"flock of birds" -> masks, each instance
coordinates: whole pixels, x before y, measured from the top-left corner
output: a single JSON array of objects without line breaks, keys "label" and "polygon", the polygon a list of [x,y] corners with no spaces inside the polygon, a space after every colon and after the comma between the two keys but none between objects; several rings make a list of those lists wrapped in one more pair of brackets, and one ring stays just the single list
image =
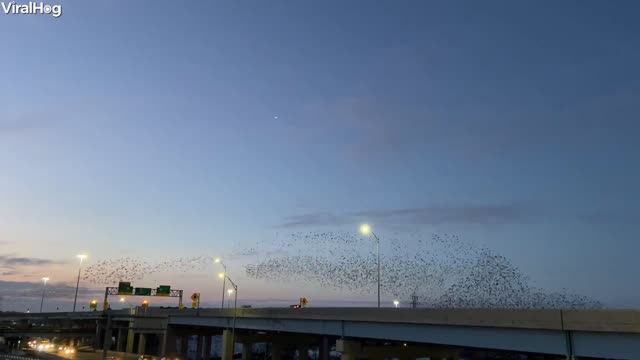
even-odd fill
[{"label": "flock of birds", "polygon": [[[381,244],[381,285],[384,293],[405,300],[417,295],[422,306],[428,307],[521,308],[599,308],[603,306],[597,301],[565,291],[551,292],[532,286],[530,280],[506,258],[486,248],[474,246],[463,241],[456,235],[433,235],[427,238],[417,233],[386,236]],[[246,277],[269,282],[298,282],[357,295],[375,292],[377,279],[377,258],[375,242],[358,234],[339,232],[299,232],[264,242],[226,256],[227,261],[243,261]],[[173,259],[154,263],[142,259],[130,257],[100,261],[88,267],[84,272],[83,279],[93,284],[114,286],[118,281],[135,281],[145,279],[157,273],[183,273],[200,271],[213,264],[215,258],[204,256]]]},{"label": "flock of birds", "polygon": [[186,273],[199,271],[210,265],[214,262],[214,257],[199,256],[197,257],[182,257],[153,263],[141,258],[128,257],[113,259],[99,261],[84,269],[82,278],[91,284],[113,286],[120,281],[128,281],[133,282],[138,280],[142,280],[158,273]]},{"label": "flock of birds", "polygon": [[[434,235],[426,239],[419,234],[404,234],[401,240],[398,235],[384,238],[380,261],[382,270],[381,285],[383,292],[400,299],[411,299],[414,295],[420,298],[420,306],[449,308],[462,307],[485,308],[601,308],[602,304],[595,300],[565,291],[551,292],[532,286],[530,280],[506,258],[486,248],[474,246],[464,242],[456,235]],[[356,234],[326,232],[322,233],[295,233],[271,245],[277,250],[276,255],[266,256],[256,262],[244,266],[249,277],[270,281],[293,281],[303,283],[314,283],[323,288],[329,288],[358,294],[371,293],[376,290],[377,276],[377,256],[375,252],[375,244]]]}]

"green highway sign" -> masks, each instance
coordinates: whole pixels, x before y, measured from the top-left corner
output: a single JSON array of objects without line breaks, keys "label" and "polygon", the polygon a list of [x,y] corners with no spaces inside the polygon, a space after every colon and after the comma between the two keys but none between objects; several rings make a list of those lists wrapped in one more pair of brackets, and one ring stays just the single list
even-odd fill
[{"label": "green highway sign", "polygon": [[141,296],[150,296],[151,294],[151,288],[135,288],[135,290],[134,295]]},{"label": "green highway sign", "polygon": [[160,285],[157,289],[156,296],[170,296],[171,292],[171,287],[168,285]]},{"label": "green highway sign", "polygon": [[133,287],[132,287],[130,282],[119,282],[118,287],[118,295],[131,295],[133,292]]}]

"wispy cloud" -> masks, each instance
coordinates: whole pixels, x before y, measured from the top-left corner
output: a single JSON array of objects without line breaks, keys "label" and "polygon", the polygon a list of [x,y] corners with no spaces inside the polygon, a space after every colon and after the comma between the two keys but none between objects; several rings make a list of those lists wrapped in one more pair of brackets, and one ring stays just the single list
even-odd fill
[{"label": "wispy cloud", "polygon": [[[9,298],[14,297],[36,298],[42,296],[42,283],[11,281],[4,281],[0,280],[0,296]],[[70,285],[63,283],[48,283],[46,291],[47,295],[47,298],[69,298],[73,296],[75,292],[75,286]],[[80,287],[80,292],[84,294],[97,294],[104,293],[104,289],[89,289]]]},{"label": "wispy cloud", "polygon": [[480,205],[476,206],[457,206],[384,210],[368,210],[350,214],[362,219],[372,219],[379,222],[398,223],[421,224],[435,225],[442,224],[495,224],[520,222],[531,217],[533,214],[532,210],[522,205]]},{"label": "wispy cloud", "polygon": [[311,213],[291,216],[286,218],[284,223],[280,224],[279,227],[287,228],[294,227],[305,226],[322,225],[320,226],[329,225],[342,225],[351,222],[349,215],[337,215],[329,213],[324,212],[322,213]]},{"label": "wispy cloud", "polygon": [[20,266],[32,266],[53,265],[62,264],[65,262],[56,260],[48,259],[37,258],[27,257],[19,257],[12,255],[0,255],[0,268],[4,268],[13,269]]},{"label": "wispy cloud", "polygon": [[419,208],[389,209],[373,209],[341,214],[323,213],[313,213],[294,215],[286,218],[278,227],[287,228],[311,226],[334,226],[355,223],[362,221],[369,221],[386,225],[434,225],[449,224],[492,225],[524,222],[536,215],[535,211],[526,205],[518,204],[508,204],[504,205],[443,206]]},{"label": "wispy cloud", "polygon": [[640,217],[636,211],[620,209],[598,209],[600,210],[595,210],[578,215],[579,220],[585,223],[595,225],[601,225],[603,224],[610,225],[614,224],[619,225],[631,225],[638,224],[640,220]]},{"label": "wispy cloud", "polygon": [[34,117],[20,118],[21,119],[13,118],[4,118],[0,117],[0,135],[5,134],[13,134],[39,130],[43,129],[46,125],[45,126],[45,122],[38,120]]},{"label": "wispy cloud", "polygon": [[[497,107],[492,103],[475,104],[462,104],[456,107],[445,107],[425,101],[408,104],[393,98],[367,95],[329,99],[319,99],[305,103],[291,115],[292,120],[280,119],[287,142],[298,141],[301,147],[312,144],[343,153],[347,158],[364,159],[379,159],[380,155],[404,156],[411,155],[416,147],[437,149],[439,156],[452,156],[472,159],[499,156],[503,156],[506,151],[530,153],[536,149],[547,149],[551,146],[569,150],[591,151],[606,144],[634,141],[638,132],[636,118],[638,93],[631,92],[586,99],[571,106],[534,108],[515,106]],[[519,126],[512,126],[515,120]],[[614,108],[615,116],[610,115]]]}]

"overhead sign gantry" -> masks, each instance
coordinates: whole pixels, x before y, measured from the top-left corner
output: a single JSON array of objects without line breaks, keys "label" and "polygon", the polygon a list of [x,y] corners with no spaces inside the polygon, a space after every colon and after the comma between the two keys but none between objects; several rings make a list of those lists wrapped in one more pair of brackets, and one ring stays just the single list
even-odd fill
[{"label": "overhead sign gantry", "polygon": [[182,299],[183,295],[183,290],[175,290],[171,289],[170,285],[161,285],[156,288],[134,288],[130,282],[124,282],[120,281],[117,287],[106,287],[103,305],[103,310],[105,311],[109,308],[108,297],[109,295],[132,296],[149,296],[172,297],[178,297],[178,305],[181,310],[183,307]]}]

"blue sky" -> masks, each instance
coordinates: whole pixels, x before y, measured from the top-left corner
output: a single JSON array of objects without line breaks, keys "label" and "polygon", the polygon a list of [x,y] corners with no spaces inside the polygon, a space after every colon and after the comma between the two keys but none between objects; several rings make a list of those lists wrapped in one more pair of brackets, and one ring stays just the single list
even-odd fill
[{"label": "blue sky", "polygon": [[[127,255],[151,258],[225,254],[287,231],[354,230],[360,220],[370,220],[382,236],[393,231],[450,232],[506,255],[540,286],[571,289],[617,306],[639,306],[640,293],[635,286],[639,204],[639,163],[640,29],[635,17],[640,7],[635,1],[496,2],[352,1],[205,1],[185,4],[165,1],[63,2],[63,17],[0,15],[1,50],[0,113],[0,255],[53,260],[52,264],[36,264],[5,271],[0,280],[37,281],[45,272],[70,282],[75,270],[70,254],[87,250],[95,260]],[[247,297],[271,297],[289,290],[257,284]],[[186,289],[207,276],[201,273],[181,282]]]}]

